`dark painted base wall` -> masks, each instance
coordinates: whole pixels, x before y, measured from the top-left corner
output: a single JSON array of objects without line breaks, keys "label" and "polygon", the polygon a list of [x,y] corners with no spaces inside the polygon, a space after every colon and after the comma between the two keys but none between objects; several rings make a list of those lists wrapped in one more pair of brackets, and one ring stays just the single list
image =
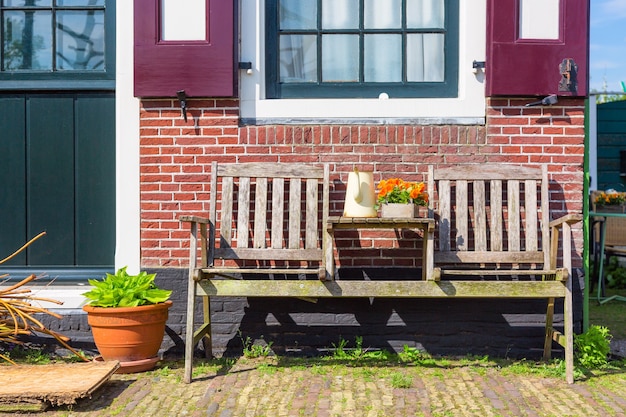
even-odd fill
[{"label": "dark painted base wall", "polygon": [[[432,354],[457,355],[475,354],[502,357],[538,359],[542,353],[546,302],[539,300],[388,299],[321,299],[314,303],[297,299],[277,298],[214,298],[211,305],[213,324],[214,354],[237,355],[242,353],[242,340],[271,343],[273,351],[278,354],[319,355],[331,349],[343,339],[353,348],[356,336],[363,337],[363,348],[401,351],[404,345],[423,349]],[[184,342],[187,269],[157,268],[148,270],[157,273],[157,283],[160,287],[173,290],[174,306],[170,309],[167,333],[162,346],[162,352],[169,357],[182,357]],[[48,323],[52,329],[60,331],[73,339],[73,345],[90,352],[93,346],[85,314],[77,311],[60,321],[52,320]],[[582,317],[582,298],[578,280],[574,280],[575,288],[574,306],[577,313],[574,318],[576,334],[580,332]],[[363,275],[363,271],[345,270],[339,274],[347,279]],[[369,278],[374,279],[390,272],[383,270],[366,271]],[[562,314],[556,314],[555,319],[557,326],[562,322]],[[394,269],[392,273],[399,278],[402,272]],[[555,346],[555,357],[563,352]],[[556,312],[561,312],[562,306],[558,303]],[[198,308],[197,315],[199,321],[201,312]],[[197,354],[202,355],[200,344]]]}]

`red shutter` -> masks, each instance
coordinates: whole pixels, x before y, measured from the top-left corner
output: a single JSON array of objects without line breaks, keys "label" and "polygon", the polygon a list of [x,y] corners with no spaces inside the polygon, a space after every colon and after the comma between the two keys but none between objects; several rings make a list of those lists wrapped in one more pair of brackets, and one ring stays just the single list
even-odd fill
[{"label": "red shutter", "polygon": [[236,85],[234,26],[234,0],[207,0],[207,37],[205,41],[161,41],[160,36],[160,21],[159,10],[160,0],[134,0],[134,91],[136,97],[175,97],[178,90],[184,90],[188,97],[235,97]]},{"label": "red shutter", "polygon": [[553,94],[569,96],[586,96],[588,92],[589,19],[589,0],[560,0],[559,26],[560,34],[558,40],[519,39],[519,19],[520,0],[488,0],[486,87],[487,96],[509,95],[532,96],[549,95]]}]

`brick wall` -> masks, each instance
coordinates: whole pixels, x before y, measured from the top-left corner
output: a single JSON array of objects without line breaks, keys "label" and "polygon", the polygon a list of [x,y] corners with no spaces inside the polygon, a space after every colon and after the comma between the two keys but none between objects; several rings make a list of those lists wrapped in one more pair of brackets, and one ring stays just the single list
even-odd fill
[{"label": "brick wall", "polygon": [[[438,125],[301,125],[238,126],[238,102],[234,100],[188,100],[188,122],[184,122],[177,100],[143,100],[141,112],[141,262],[143,267],[179,267],[187,264],[188,231],[177,220],[181,214],[204,214],[208,213],[210,163],[214,160],[221,162],[246,162],[331,163],[331,214],[342,214],[346,177],[356,164],[361,171],[374,171],[376,182],[384,177],[399,176],[411,180],[424,180],[427,164],[499,163],[550,164],[551,186],[551,209],[555,215],[565,212],[582,212],[584,137],[584,101],[580,99],[561,99],[558,105],[547,107],[523,107],[530,99],[488,99],[486,126]],[[386,248],[399,247],[395,235],[382,231],[365,231],[359,236],[337,237],[337,246],[340,251],[339,264],[345,266],[414,266],[413,244],[409,243],[391,256],[387,256]],[[582,229],[579,224],[574,230],[577,258],[574,266],[581,266],[582,242]],[[360,252],[350,251],[355,247],[361,248]],[[378,239],[374,250],[373,239]]]}]

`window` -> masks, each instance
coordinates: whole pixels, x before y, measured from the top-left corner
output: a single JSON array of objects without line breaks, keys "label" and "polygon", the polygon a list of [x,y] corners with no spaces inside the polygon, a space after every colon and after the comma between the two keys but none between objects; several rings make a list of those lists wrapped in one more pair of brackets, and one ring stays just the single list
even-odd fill
[{"label": "window", "polygon": [[373,98],[384,92],[394,97],[456,97],[458,82],[459,6],[456,0],[267,0],[266,44],[267,48],[267,98]]},{"label": "window", "polygon": [[[110,80],[108,87],[113,88],[114,70],[114,6],[105,0],[0,0],[1,23],[0,28],[1,51],[0,68],[0,81],[4,80],[19,81],[16,87],[41,88],[41,84],[34,86],[27,83],[35,81],[58,81],[50,86],[54,88],[63,88],[63,81],[84,81],[89,82]],[[86,84],[88,88],[104,88],[104,83]],[[76,82],[72,82],[72,88],[76,88]],[[1,88],[11,88],[3,84]]]}]

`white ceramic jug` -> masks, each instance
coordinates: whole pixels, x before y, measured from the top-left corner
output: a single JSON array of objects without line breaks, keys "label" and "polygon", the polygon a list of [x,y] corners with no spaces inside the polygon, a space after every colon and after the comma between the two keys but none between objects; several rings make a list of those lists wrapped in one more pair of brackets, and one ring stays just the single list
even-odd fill
[{"label": "white ceramic jug", "polygon": [[377,211],[374,207],[376,200],[376,196],[374,188],[373,172],[361,172],[355,167],[354,171],[349,173],[347,184],[343,216],[346,217],[377,217]]}]

